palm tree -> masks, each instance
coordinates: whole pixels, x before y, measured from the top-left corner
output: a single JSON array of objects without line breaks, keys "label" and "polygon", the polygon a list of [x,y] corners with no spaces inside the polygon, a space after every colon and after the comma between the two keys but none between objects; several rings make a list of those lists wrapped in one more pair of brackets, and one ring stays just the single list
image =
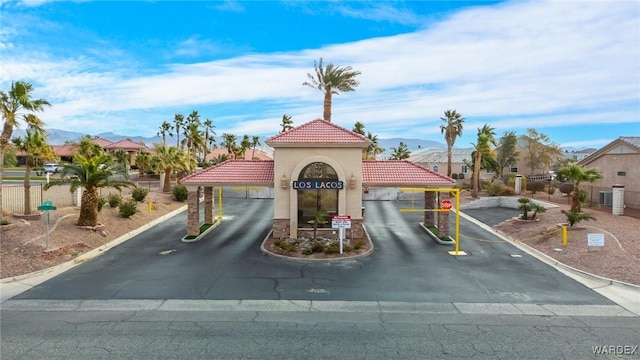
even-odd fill
[{"label": "palm tree", "polygon": [[205,160],[209,152],[209,149],[207,148],[207,144],[213,145],[215,142],[215,138],[210,135],[216,135],[215,131],[212,130],[216,127],[210,119],[206,119],[203,124],[205,129],[204,146],[204,156]]},{"label": "palm tree", "polygon": [[255,150],[256,146],[261,145],[259,136],[253,136],[252,139],[251,143],[252,147],[252,160],[255,159]]},{"label": "palm tree", "polygon": [[176,142],[176,147],[180,147],[180,134],[184,125],[184,116],[181,114],[176,114],[174,115],[174,119],[176,134],[177,137]]},{"label": "palm tree", "polygon": [[581,197],[580,195],[581,191],[579,187],[582,182],[587,182],[592,183],[604,177],[599,170],[592,168],[586,168],[575,163],[571,163],[557,170],[559,175],[573,181],[573,189],[571,193],[572,200],[570,212],[581,212]]},{"label": "palm tree", "polygon": [[366,148],[367,152],[367,154],[366,159],[373,160],[375,160],[377,156],[378,155],[384,152],[384,148],[379,147],[378,137],[369,132],[368,134],[367,132],[367,138],[370,142],[369,146]]},{"label": "palm tree", "polygon": [[227,149],[229,158],[235,157],[237,147],[236,143],[237,137],[233,134],[224,133],[222,134],[223,140],[223,144],[221,145]]},{"label": "palm tree", "polygon": [[[0,107],[2,111],[3,127],[2,133],[0,136],[0,187],[2,183],[4,164],[4,156],[5,150],[9,144],[13,130],[19,126],[20,120],[32,127],[36,129],[42,129],[44,123],[32,112],[38,112],[43,111],[47,107],[52,105],[45,99],[32,99],[33,88],[32,84],[26,82],[18,81],[12,83],[9,92],[0,91]],[[3,222],[2,201],[2,191],[0,191],[0,222]]]},{"label": "palm tree", "polygon": [[282,123],[279,125],[282,127],[282,131],[281,132],[283,133],[293,128],[293,122],[291,116],[289,116],[286,114],[284,114],[282,118]]},{"label": "palm tree", "polygon": [[314,62],[315,74],[307,73],[308,81],[303,82],[303,86],[308,86],[312,88],[316,88],[324,93],[324,102],[323,119],[330,122],[331,120],[332,95],[337,95],[341,92],[352,92],[360,83],[354,78],[362,73],[358,71],[353,71],[351,66],[343,67],[334,66],[331,62],[324,69],[322,57],[318,62]]},{"label": "palm tree", "polygon": [[26,132],[25,138],[16,138],[12,140],[17,149],[22,151],[26,154],[25,173],[23,184],[24,192],[24,214],[31,214],[31,199],[30,195],[31,181],[30,176],[31,170],[37,163],[39,159],[53,159],[55,155],[53,148],[46,142],[47,134],[44,130],[30,127]]},{"label": "palm tree", "polygon": [[365,136],[365,132],[364,130],[365,126],[362,122],[358,121],[355,124],[353,129],[352,130],[352,131],[361,135]]},{"label": "palm tree", "polygon": [[86,135],[82,137],[78,143],[74,144],[78,149],[78,153],[86,157],[92,157],[100,155],[104,153],[104,149],[98,144],[92,141],[90,135]]},{"label": "palm tree", "polygon": [[126,171],[128,176],[129,164],[129,153],[123,149],[117,149],[114,153],[113,155],[117,163],[121,164]]},{"label": "palm tree", "polygon": [[138,167],[138,171],[140,176],[144,175],[148,170],[151,170],[152,166],[152,154],[146,151],[141,151],[141,152],[137,154],[135,161],[135,162]]},{"label": "palm tree", "polygon": [[240,158],[244,159],[245,157],[246,150],[250,148],[252,144],[252,143],[248,135],[245,134],[240,144],[240,150],[239,155],[240,153]]},{"label": "palm tree", "polygon": [[455,142],[456,138],[462,136],[463,123],[465,119],[458,113],[454,110],[445,110],[445,117],[440,119],[445,122],[446,125],[440,125],[441,133],[445,134],[445,138],[447,145],[447,176],[451,177],[452,167],[452,149]]},{"label": "palm tree", "polygon": [[400,142],[398,147],[397,148],[391,147],[392,153],[390,157],[391,160],[401,160],[406,159],[410,157],[410,152],[407,146],[407,145],[402,142]]},{"label": "palm tree", "polygon": [[163,192],[167,193],[171,192],[171,177],[173,172],[181,168],[183,153],[176,147],[156,146],[155,149],[156,154],[154,157],[154,164],[157,171],[164,172]]},{"label": "palm tree", "polygon": [[473,185],[472,196],[477,199],[480,185],[480,173],[482,166],[482,157],[492,155],[492,146],[496,145],[494,129],[487,124],[486,123],[483,127],[478,129],[477,138],[477,144],[474,144],[474,148],[475,152],[474,157]]},{"label": "palm tree", "polygon": [[110,155],[104,154],[92,157],[86,157],[77,153],[74,157],[74,163],[63,165],[63,169],[61,173],[61,178],[71,177],[67,180],[55,180],[44,186],[46,190],[55,185],[71,184],[70,190],[73,194],[78,188],[84,188],[81,199],[80,212],[77,225],[82,226],[93,226],[97,225],[99,195],[98,188],[112,187],[119,190],[124,187],[131,187],[135,185],[128,181],[114,180],[111,176],[121,173],[124,169],[121,167],[113,166],[113,160]]},{"label": "palm tree", "polygon": [[161,136],[163,141],[163,145],[166,146],[166,135],[169,135],[171,138],[173,135],[172,131],[174,127],[169,123],[165,120],[160,126],[160,130],[157,135],[157,136]]}]

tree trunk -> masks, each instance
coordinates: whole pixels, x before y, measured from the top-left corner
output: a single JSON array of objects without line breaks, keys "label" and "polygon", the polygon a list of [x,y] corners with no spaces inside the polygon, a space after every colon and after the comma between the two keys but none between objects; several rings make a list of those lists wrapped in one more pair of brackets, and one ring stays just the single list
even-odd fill
[{"label": "tree trunk", "polygon": [[97,224],[98,210],[97,211],[98,203],[98,195],[96,189],[84,189],[82,196],[80,212],[78,223],[79,226],[94,226]]},{"label": "tree trunk", "polygon": [[450,144],[448,144],[447,159],[447,176],[450,177],[451,177],[452,165],[452,145]]},{"label": "tree trunk", "polygon": [[481,163],[481,156],[480,152],[476,150],[476,154],[475,158],[473,174],[472,180],[473,184],[473,190],[472,194],[473,198],[478,198],[479,184],[479,178]]},{"label": "tree trunk", "polygon": [[163,192],[166,193],[170,193],[171,191],[171,180],[172,170],[170,169],[166,169],[165,171],[165,175],[163,187]]},{"label": "tree trunk", "polygon": [[331,112],[332,100],[332,96],[330,91],[326,91],[324,97],[324,104],[323,119],[329,122],[331,122]]},{"label": "tree trunk", "polygon": [[0,223],[2,223],[4,218],[3,211],[2,186],[3,187],[2,183],[4,167],[4,146],[0,144]]},{"label": "tree trunk", "polygon": [[573,190],[571,194],[572,198],[571,209],[572,212],[579,212],[581,211],[580,196],[580,190],[578,186],[578,184],[574,184],[574,186]]},{"label": "tree trunk", "polygon": [[30,181],[30,177],[31,165],[30,167],[27,160],[27,165],[25,170],[25,174],[23,183],[24,191],[24,214],[26,215],[31,214],[31,203],[30,190],[31,186]]}]

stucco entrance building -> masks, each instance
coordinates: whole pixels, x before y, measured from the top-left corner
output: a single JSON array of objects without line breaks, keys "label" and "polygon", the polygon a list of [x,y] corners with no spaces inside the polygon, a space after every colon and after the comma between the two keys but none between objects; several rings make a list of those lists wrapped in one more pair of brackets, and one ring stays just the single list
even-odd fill
[{"label": "stucco entrance building", "polygon": [[[451,179],[409,161],[362,161],[363,149],[369,146],[369,140],[361,135],[324,120],[314,120],[267,139],[266,144],[274,148],[273,161],[230,160],[183,178],[181,182],[188,188],[188,236],[198,236],[200,226],[199,199],[204,191],[204,223],[213,223],[214,187],[233,186],[258,186],[274,188],[274,203],[273,226],[274,235],[294,237],[309,236],[317,215],[329,222],[331,215],[351,215],[352,237],[363,237],[363,214],[362,205],[363,189],[367,187],[451,187],[455,182]],[[435,193],[425,193],[426,206],[434,205]]]}]

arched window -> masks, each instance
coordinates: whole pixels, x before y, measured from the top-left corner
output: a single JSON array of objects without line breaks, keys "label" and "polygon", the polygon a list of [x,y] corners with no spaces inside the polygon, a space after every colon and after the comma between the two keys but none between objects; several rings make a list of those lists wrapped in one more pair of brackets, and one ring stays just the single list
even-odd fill
[{"label": "arched window", "polygon": [[[337,214],[338,210],[338,190],[334,189],[309,189],[307,190],[298,190],[298,227],[312,227],[317,214],[321,214],[325,221],[329,224],[331,215]],[[302,170],[298,178],[299,181],[325,181],[330,180],[337,181],[338,177],[336,172],[330,165],[320,162],[316,162],[308,165]]]},{"label": "arched window", "polygon": [[433,167],[433,171],[437,173],[439,172],[439,169],[438,165],[434,165]]}]

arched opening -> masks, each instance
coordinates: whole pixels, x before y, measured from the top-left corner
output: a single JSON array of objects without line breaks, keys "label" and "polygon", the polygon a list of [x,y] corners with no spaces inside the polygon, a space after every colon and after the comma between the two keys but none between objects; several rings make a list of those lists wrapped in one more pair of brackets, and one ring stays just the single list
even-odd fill
[{"label": "arched opening", "polygon": [[[328,224],[330,220],[330,216],[338,213],[338,189],[299,189],[297,194],[298,196],[298,227],[303,228],[307,228],[312,227],[317,215],[321,215]],[[300,182],[337,181],[338,176],[334,168],[327,164],[322,162],[314,162],[304,167],[300,173],[298,179]],[[318,224],[321,227],[325,224]]]}]

